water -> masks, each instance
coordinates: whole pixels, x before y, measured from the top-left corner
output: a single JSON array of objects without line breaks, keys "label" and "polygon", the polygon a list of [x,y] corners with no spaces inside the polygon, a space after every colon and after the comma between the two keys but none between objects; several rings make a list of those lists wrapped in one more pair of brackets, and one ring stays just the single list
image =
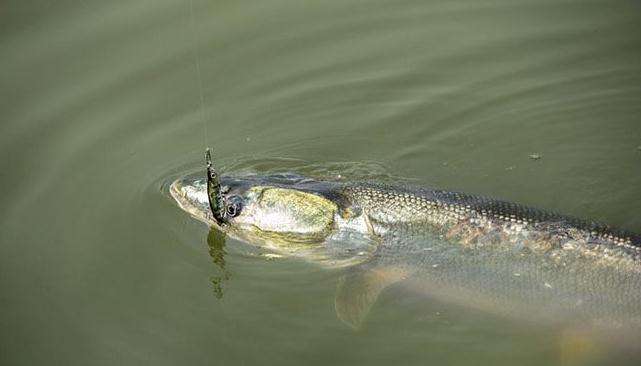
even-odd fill
[{"label": "water", "polygon": [[[188,1],[108,1],[6,1],[0,16],[0,138],[2,183],[0,208],[0,363],[18,365],[44,364],[281,364],[543,364],[575,362],[560,353],[556,333],[410,295],[395,286],[384,292],[361,330],[354,332],[335,318],[332,300],[340,271],[327,271],[300,260],[266,259],[252,247],[229,240],[223,245],[209,236],[207,228],[183,214],[160,191],[168,178],[200,166],[205,145],[213,145],[226,170],[235,167],[277,169],[280,163],[340,174],[408,177],[425,184],[489,195],[604,221],[641,232],[641,149],[641,5],[632,1],[305,1],[193,1],[193,23]],[[577,363],[605,364],[603,354],[580,357]],[[204,109],[200,109],[199,79],[202,83]]]}]

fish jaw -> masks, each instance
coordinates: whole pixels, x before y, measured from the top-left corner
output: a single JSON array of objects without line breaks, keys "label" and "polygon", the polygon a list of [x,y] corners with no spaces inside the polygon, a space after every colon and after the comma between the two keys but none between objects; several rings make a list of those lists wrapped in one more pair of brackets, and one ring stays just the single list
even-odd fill
[{"label": "fish jaw", "polygon": [[214,226],[221,229],[216,223],[209,207],[208,199],[205,180],[188,176],[176,180],[170,185],[169,190],[171,196],[181,209],[200,221],[205,223],[210,226]]}]

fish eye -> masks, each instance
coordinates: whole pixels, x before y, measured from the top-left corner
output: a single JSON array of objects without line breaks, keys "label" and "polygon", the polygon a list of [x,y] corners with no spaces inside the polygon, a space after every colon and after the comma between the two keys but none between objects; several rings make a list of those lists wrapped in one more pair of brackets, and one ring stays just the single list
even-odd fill
[{"label": "fish eye", "polygon": [[229,217],[235,217],[239,215],[242,209],[242,199],[238,196],[230,196],[226,201],[226,215]]}]

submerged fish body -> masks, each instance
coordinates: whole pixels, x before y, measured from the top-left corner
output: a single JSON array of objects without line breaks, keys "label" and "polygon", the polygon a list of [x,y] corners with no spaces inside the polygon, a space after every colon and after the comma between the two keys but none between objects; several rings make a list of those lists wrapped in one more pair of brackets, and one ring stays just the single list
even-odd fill
[{"label": "submerged fish body", "polygon": [[[401,273],[401,279],[413,278],[412,285],[435,298],[494,313],[525,319],[557,321],[572,321],[586,326],[604,328],[641,328],[641,238],[634,234],[609,228],[604,225],[580,220],[502,201],[442,190],[417,190],[367,185],[356,185],[345,188],[347,195],[367,214],[375,233],[382,238],[375,257],[367,264],[373,268],[393,268],[392,277]],[[355,318],[346,321],[356,323],[363,319]]]},{"label": "submerged fish body", "polygon": [[[336,309],[340,319],[357,328],[382,290],[391,284],[402,281],[440,300],[512,317],[576,322],[589,327],[641,330],[641,237],[628,232],[612,229],[605,225],[584,221],[507,202],[449,191],[381,185],[369,183],[344,183],[315,181],[300,176],[281,176],[223,177],[226,195],[242,202],[242,210],[221,229],[234,237],[281,253],[305,258],[328,266],[349,267],[339,284],[336,297]],[[187,177],[172,183],[171,194],[181,207],[195,217],[215,226],[207,201],[206,182],[201,177]]]}]

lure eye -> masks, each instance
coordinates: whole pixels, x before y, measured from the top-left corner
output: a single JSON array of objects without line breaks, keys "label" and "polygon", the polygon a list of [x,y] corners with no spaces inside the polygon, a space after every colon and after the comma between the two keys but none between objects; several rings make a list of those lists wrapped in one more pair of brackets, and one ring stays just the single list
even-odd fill
[{"label": "lure eye", "polygon": [[235,217],[239,215],[242,209],[242,199],[238,196],[230,196],[226,201],[226,215],[229,217]]}]

